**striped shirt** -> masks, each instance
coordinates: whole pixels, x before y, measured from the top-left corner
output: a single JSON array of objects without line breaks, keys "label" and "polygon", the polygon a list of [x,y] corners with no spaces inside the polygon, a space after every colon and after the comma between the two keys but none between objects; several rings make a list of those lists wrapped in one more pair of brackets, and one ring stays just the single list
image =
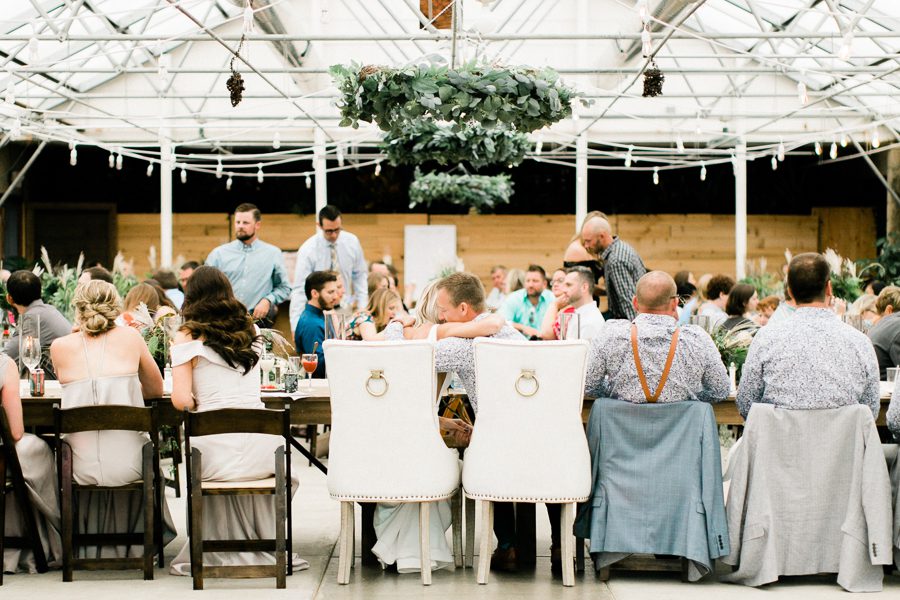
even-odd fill
[{"label": "striped shirt", "polygon": [[622,319],[633,320],[637,314],[632,302],[636,289],[637,282],[647,271],[640,257],[632,246],[614,236],[613,243],[602,252],[603,257],[609,309],[612,319]]}]

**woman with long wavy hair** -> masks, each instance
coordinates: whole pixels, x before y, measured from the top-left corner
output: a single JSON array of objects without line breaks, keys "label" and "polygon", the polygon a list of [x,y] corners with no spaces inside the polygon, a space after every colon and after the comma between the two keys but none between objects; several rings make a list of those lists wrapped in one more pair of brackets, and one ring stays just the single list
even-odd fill
[{"label": "woman with long wavy hair", "polygon": [[[245,308],[235,297],[230,283],[224,274],[214,267],[202,266],[194,271],[188,283],[182,308],[183,325],[177,333],[172,348],[173,383],[172,402],[178,410],[204,411],[228,408],[260,409],[265,407],[260,398],[259,353],[262,347],[262,338]],[[223,434],[196,438],[191,445],[203,454],[202,480],[227,481],[253,480],[274,475],[274,450],[284,442],[282,437],[256,434]],[[274,504],[269,496],[211,496],[204,501],[203,528],[206,539],[270,538],[275,528]],[[273,564],[275,559],[271,552],[243,552],[239,553],[204,553],[204,564],[209,566]],[[190,575],[190,551],[187,543],[171,564],[172,574]],[[293,554],[294,569],[309,568],[307,562]],[[296,490],[300,480],[291,473],[292,495]]]}]

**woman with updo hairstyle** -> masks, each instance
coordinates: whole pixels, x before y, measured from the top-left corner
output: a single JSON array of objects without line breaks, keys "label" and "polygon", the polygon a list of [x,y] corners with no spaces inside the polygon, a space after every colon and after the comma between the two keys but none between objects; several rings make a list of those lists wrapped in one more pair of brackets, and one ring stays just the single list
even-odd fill
[{"label": "woman with updo hairstyle", "polygon": [[[173,385],[171,400],[177,410],[205,411],[228,408],[261,409],[259,354],[263,347],[262,338],[246,308],[235,298],[229,279],[219,270],[210,266],[201,266],[194,271],[187,286],[182,310],[183,324],[176,334],[172,349]],[[190,445],[203,453],[201,479],[219,481],[254,480],[273,476],[275,472],[275,450],[284,443],[283,437],[257,434],[221,434],[193,438]],[[276,527],[272,499],[265,496],[212,496],[204,500],[203,523],[204,537],[211,539],[259,539],[269,537]],[[204,563],[211,566],[246,565],[270,565],[276,563],[272,552],[204,553]],[[177,575],[191,576],[190,547],[187,542],[171,564],[170,573]],[[309,563],[293,553],[294,569],[308,569]],[[299,484],[299,478],[291,472],[292,496]]]},{"label": "woman with updo hairstyle", "polygon": [[[76,287],[73,303],[75,310],[75,333],[56,339],[51,345],[50,354],[62,389],[61,408],[66,409],[85,406],[114,405],[145,407],[145,398],[157,398],[163,395],[163,379],[141,335],[131,327],[119,327],[114,323],[121,310],[121,300],[114,285],[101,280],[91,280]],[[116,430],[80,432],[66,435],[65,442],[72,448],[74,481],[79,484],[109,487],[123,486],[142,478],[142,448],[149,438],[146,433]],[[89,533],[125,532],[143,522],[141,502],[135,502],[129,491],[83,492],[78,501]],[[174,527],[166,507],[164,514],[168,542],[174,537]],[[113,555],[115,547],[104,548],[101,555]]]}]

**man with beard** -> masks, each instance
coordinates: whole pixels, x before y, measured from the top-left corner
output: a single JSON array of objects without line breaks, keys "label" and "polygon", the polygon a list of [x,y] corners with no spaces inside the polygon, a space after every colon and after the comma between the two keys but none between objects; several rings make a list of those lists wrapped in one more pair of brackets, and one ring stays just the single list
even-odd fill
[{"label": "man with beard", "polygon": [[526,272],[525,287],[510,294],[506,298],[500,311],[518,332],[532,339],[540,339],[540,329],[545,313],[555,299],[553,294],[546,289],[547,284],[546,273],[540,265],[530,265]]},{"label": "man with beard", "polygon": [[207,258],[206,264],[220,269],[230,281],[236,298],[243,303],[256,321],[262,321],[263,326],[271,326],[274,320],[278,305],[289,297],[291,291],[281,250],[277,247],[259,240],[258,234],[261,224],[261,215],[259,210],[254,204],[244,203],[237,207],[234,214],[235,240],[214,249]]},{"label": "man with beard", "polygon": [[326,374],[323,344],[325,337],[325,328],[324,311],[333,309],[339,299],[339,294],[336,273],[331,271],[317,271],[310,274],[305,281],[305,292],[307,300],[307,304],[297,323],[294,333],[296,349],[299,355],[316,352],[318,359],[317,368],[313,374],[313,378],[324,378]]}]

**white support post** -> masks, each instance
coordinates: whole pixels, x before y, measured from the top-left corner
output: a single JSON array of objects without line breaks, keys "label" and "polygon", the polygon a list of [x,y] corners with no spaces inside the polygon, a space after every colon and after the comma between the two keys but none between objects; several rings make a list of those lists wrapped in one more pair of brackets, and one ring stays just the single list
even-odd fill
[{"label": "white support post", "polygon": [[576,145],[576,191],[575,214],[575,226],[576,234],[580,232],[580,228],[587,214],[588,196],[588,148],[587,131],[577,136]]},{"label": "white support post", "polygon": [[735,273],[738,281],[746,276],[747,248],[747,148],[746,143],[742,138],[735,147],[735,254]]},{"label": "white support post", "polygon": [[320,128],[316,128],[314,134],[314,156],[315,178],[315,205],[316,215],[327,203],[327,180],[326,141],[325,132]]},{"label": "white support post", "polygon": [[173,255],[173,242],[172,171],[174,165],[171,160],[172,144],[168,136],[161,132],[160,141],[160,148],[161,162],[159,171],[160,177],[160,268],[167,269],[172,267]]}]

